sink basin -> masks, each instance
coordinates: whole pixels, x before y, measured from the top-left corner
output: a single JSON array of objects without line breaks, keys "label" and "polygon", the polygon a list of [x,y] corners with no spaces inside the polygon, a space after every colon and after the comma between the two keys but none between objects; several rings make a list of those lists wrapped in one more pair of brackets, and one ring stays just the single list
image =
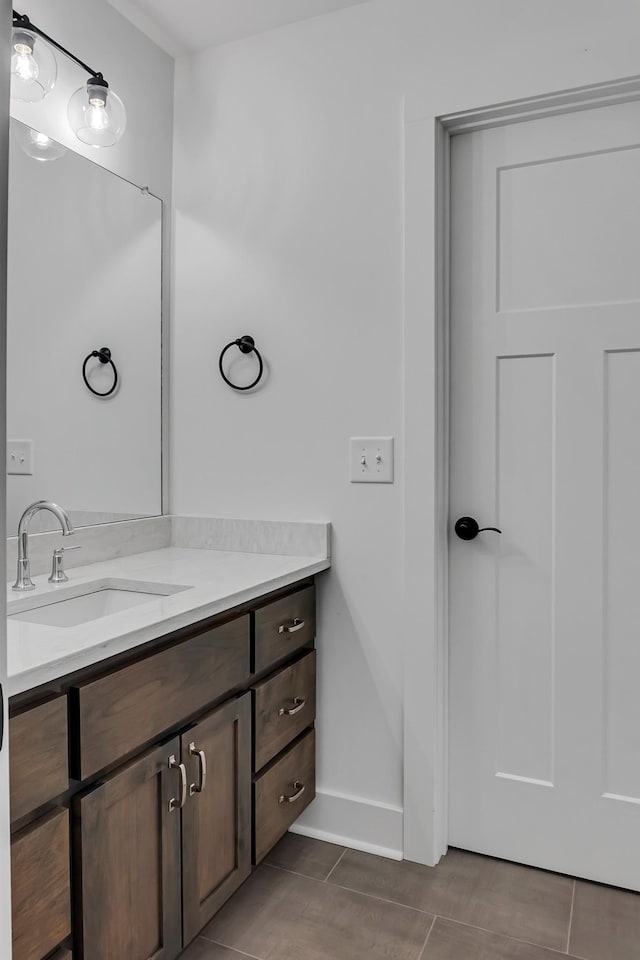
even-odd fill
[{"label": "sink basin", "polygon": [[[62,591],[57,588],[55,593],[13,602],[9,604],[8,616],[9,620],[59,627],[73,627],[169,596],[190,588],[169,584],[157,584],[140,581],[123,581],[107,579],[74,587],[69,587]],[[12,612],[13,607],[20,608]]]}]

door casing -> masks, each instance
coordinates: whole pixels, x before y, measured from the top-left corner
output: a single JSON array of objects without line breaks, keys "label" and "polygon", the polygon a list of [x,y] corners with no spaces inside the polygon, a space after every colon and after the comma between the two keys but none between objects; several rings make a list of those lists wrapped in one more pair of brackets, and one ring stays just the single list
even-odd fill
[{"label": "door casing", "polygon": [[[425,115],[418,98],[405,100],[404,133],[404,403],[405,425],[404,477],[404,550],[405,592],[403,612],[404,660],[404,792],[403,847],[405,859],[434,866],[448,850],[448,609],[449,365],[450,197],[449,161],[451,136],[476,130],[640,99],[640,76],[436,117]],[[432,244],[434,256],[433,283],[425,282],[425,264]],[[415,518],[426,513],[425,503],[434,505],[433,513],[417,525]],[[430,192],[429,170],[434,172],[435,196]],[[425,542],[433,542],[433,551],[425,558]],[[435,237],[431,231],[435,212]]]}]

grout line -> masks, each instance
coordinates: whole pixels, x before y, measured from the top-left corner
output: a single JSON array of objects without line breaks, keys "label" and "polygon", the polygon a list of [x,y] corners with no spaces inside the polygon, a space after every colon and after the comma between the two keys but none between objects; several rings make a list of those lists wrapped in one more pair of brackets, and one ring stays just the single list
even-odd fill
[{"label": "grout line", "polygon": [[329,879],[340,863],[347,852],[346,846],[343,851],[332,868],[324,879],[325,884]]},{"label": "grout line", "polygon": [[400,908],[410,910],[424,915],[433,916],[432,912],[425,910],[387,898],[373,894],[364,892],[355,888],[332,882],[331,886],[339,889],[375,900],[379,902],[383,902]]},{"label": "grout line", "polygon": [[[367,898],[386,903],[399,908],[408,910],[425,915],[432,916],[431,911],[424,910],[390,899],[361,891],[357,889],[333,882],[329,885],[336,889],[340,889]],[[326,881],[296,873],[285,868],[272,864],[263,863],[262,866],[268,869],[273,869],[306,879],[313,883],[319,883],[324,885]]]},{"label": "grout line", "polygon": [[437,919],[437,915],[434,915],[433,919],[428,931],[421,951],[418,957],[418,960],[424,960],[427,947],[430,937],[435,925]]},{"label": "grout line", "polygon": [[214,940],[200,934],[200,938],[207,942],[216,944],[232,952],[249,959],[250,960],[259,960],[261,959],[254,956],[256,955],[249,954],[235,948],[231,947],[227,944],[222,943],[218,941]]},{"label": "grout line", "polygon": [[309,880],[322,883],[325,882],[320,878],[316,877],[312,877],[306,874],[301,873],[279,865],[265,861],[260,865],[262,866],[277,870],[295,876]]},{"label": "grout line", "polygon": [[[448,922],[473,929],[517,943],[535,947],[539,950],[543,950],[563,956],[567,957],[567,951],[563,948],[555,948],[538,942],[526,940],[498,931],[465,922],[451,917],[447,917],[443,915],[438,915],[440,919],[446,920]],[[571,960],[586,960],[575,955],[571,955]]]},{"label": "grout line", "polygon": [[569,950],[571,934],[573,918],[576,890],[576,881],[574,878],[573,885],[572,894],[571,905],[568,928],[567,939],[567,944],[565,952],[568,954]]}]

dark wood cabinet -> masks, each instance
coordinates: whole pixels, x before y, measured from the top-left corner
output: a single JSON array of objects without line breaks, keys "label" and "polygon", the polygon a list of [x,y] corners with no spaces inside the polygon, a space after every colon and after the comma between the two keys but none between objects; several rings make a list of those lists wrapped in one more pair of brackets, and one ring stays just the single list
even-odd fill
[{"label": "dark wood cabinet", "polygon": [[12,838],[11,851],[13,925],[13,960],[40,960],[66,939],[71,930],[70,860],[69,853],[69,810],[58,808],[37,820]]},{"label": "dark wood cabinet", "polygon": [[254,707],[254,770],[259,771],[304,730],[313,724],[316,711],[316,651],[312,651],[253,687]]},{"label": "dark wood cabinet", "polygon": [[239,886],[315,795],[315,592],[312,580],[306,580],[61,679],[56,685],[24,695],[10,704],[12,839],[15,960],[72,960],[103,960],[175,960]]},{"label": "dark wood cabinet", "polygon": [[161,734],[201,711],[214,701],[247,681],[250,667],[250,647],[249,616],[243,616],[209,630],[200,631],[193,636],[139,661],[108,673],[104,676],[74,685],[70,688],[71,717],[79,735],[73,766],[75,775],[80,781],[102,770],[143,745],[158,739]]},{"label": "dark wood cabinet", "polygon": [[310,730],[262,771],[254,780],[254,862],[258,864],[286,832],[291,825],[315,797],[315,730]]},{"label": "dark wood cabinet", "polygon": [[255,616],[254,673],[261,674],[289,658],[298,650],[314,641],[316,628],[315,613],[315,586],[310,586],[256,608]]},{"label": "dark wood cabinet", "polygon": [[64,793],[68,787],[67,697],[59,696],[13,717],[9,724],[10,746],[11,819],[14,823],[40,806]]},{"label": "dark wood cabinet", "polygon": [[179,762],[180,740],[176,737],[128,765],[85,794],[73,799],[73,805],[77,882],[75,954],[85,960],[174,960],[181,950],[181,843],[180,805],[183,795],[184,777],[174,764]]},{"label": "dark wood cabinet", "polygon": [[250,693],[226,704],[198,723],[182,736],[182,758],[188,770],[189,796],[183,810],[183,927],[185,945],[191,941],[251,872],[251,708]]}]

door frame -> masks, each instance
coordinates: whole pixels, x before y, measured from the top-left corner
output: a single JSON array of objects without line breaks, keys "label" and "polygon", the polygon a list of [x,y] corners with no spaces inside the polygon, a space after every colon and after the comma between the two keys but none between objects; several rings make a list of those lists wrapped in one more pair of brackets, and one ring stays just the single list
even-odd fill
[{"label": "door frame", "polygon": [[452,135],[640,99],[640,75],[628,78],[437,116],[424,107],[424,96],[406,97],[404,104],[404,299],[403,312],[404,514],[403,518],[404,752],[403,850],[405,859],[434,866],[447,851],[448,842],[448,614],[449,358],[450,198],[449,158]]}]

